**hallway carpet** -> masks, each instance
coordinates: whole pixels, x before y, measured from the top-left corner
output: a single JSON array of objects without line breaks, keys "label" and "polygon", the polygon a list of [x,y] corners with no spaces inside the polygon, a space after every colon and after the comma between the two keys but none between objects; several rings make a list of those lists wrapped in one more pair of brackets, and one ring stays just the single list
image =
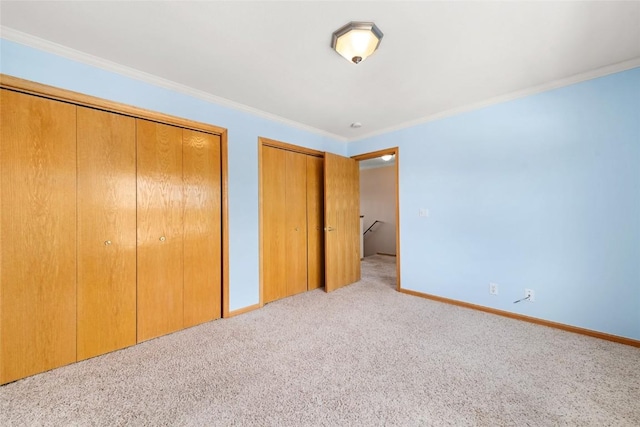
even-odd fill
[{"label": "hallway carpet", "polygon": [[640,349],[423,299],[395,292],[395,258],[376,256],[363,260],[363,280],[327,295],[320,289],[268,304],[262,309],[229,319],[219,320],[0,387],[0,426],[66,425],[111,426],[125,425],[218,426],[379,426],[460,425],[504,426],[636,426],[640,425]]}]

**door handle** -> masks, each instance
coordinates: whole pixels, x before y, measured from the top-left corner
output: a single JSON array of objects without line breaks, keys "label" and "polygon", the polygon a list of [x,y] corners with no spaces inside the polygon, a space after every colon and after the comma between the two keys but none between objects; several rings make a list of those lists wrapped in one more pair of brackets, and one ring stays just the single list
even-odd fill
[{"label": "door handle", "polygon": [[334,228],[329,226],[330,227],[325,227],[324,230],[328,232],[336,230]]}]

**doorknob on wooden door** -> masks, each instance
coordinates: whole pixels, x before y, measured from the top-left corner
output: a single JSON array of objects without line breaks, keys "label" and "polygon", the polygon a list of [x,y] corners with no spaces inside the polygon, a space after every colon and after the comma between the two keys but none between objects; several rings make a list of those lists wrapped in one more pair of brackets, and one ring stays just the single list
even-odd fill
[{"label": "doorknob on wooden door", "polygon": [[325,227],[324,230],[330,232],[330,231],[334,231],[335,230],[334,228],[329,226],[330,227]]}]

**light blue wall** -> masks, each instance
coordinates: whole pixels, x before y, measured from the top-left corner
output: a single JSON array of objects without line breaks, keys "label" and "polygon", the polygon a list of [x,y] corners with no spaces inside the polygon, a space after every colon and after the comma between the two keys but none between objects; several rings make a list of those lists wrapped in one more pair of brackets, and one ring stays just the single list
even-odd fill
[{"label": "light blue wall", "polygon": [[[395,146],[400,148],[399,166],[402,284],[403,288],[640,340],[640,68],[623,72],[363,140],[349,144],[349,156]],[[536,292],[536,302],[513,304],[514,300],[522,298],[526,287]],[[489,282],[499,283],[500,295],[492,296],[488,291]],[[429,218],[418,217],[419,208],[429,208]]]},{"label": "light blue wall", "polygon": [[228,129],[229,201],[230,267],[230,309],[234,310],[258,303],[259,299],[258,223],[258,182],[257,137],[261,136],[311,148],[343,155],[347,152],[345,143],[246,113],[211,103],[54,55],[5,40],[1,40],[0,53],[0,72],[5,74],[147,109],[223,127]]},{"label": "light blue wall", "polygon": [[[1,40],[0,69],[2,73],[148,109],[225,127],[229,130],[230,304],[232,310],[258,303],[258,215],[257,136],[263,136],[333,153],[353,155],[399,145],[400,149],[400,206],[402,283],[405,288],[640,340],[640,68],[352,143],[347,146],[341,142],[115,74],[8,41]],[[511,302],[523,296],[524,287],[535,289],[537,302],[515,304]],[[501,294],[492,297],[488,292],[488,282],[498,282]],[[429,218],[418,218],[419,208],[429,208]]]}]

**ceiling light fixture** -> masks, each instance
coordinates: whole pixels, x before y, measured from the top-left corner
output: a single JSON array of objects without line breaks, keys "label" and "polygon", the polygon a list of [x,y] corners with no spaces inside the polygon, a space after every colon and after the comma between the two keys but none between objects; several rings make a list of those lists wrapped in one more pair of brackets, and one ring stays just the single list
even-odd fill
[{"label": "ceiling light fixture", "polygon": [[339,54],[349,61],[357,64],[364,60],[374,52],[378,47],[383,36],[383,34],[377,26],[372,22],[358,22],[352,21],[334,32],[332,36],[332,40],[331,47]]},{"label": "ceiling light fixture", "polygon": [[388,161],[392,159],[393,157],[393,155],[391,154],[387,154],[382,156],[381,155],[381,159],[384,161]]}]

